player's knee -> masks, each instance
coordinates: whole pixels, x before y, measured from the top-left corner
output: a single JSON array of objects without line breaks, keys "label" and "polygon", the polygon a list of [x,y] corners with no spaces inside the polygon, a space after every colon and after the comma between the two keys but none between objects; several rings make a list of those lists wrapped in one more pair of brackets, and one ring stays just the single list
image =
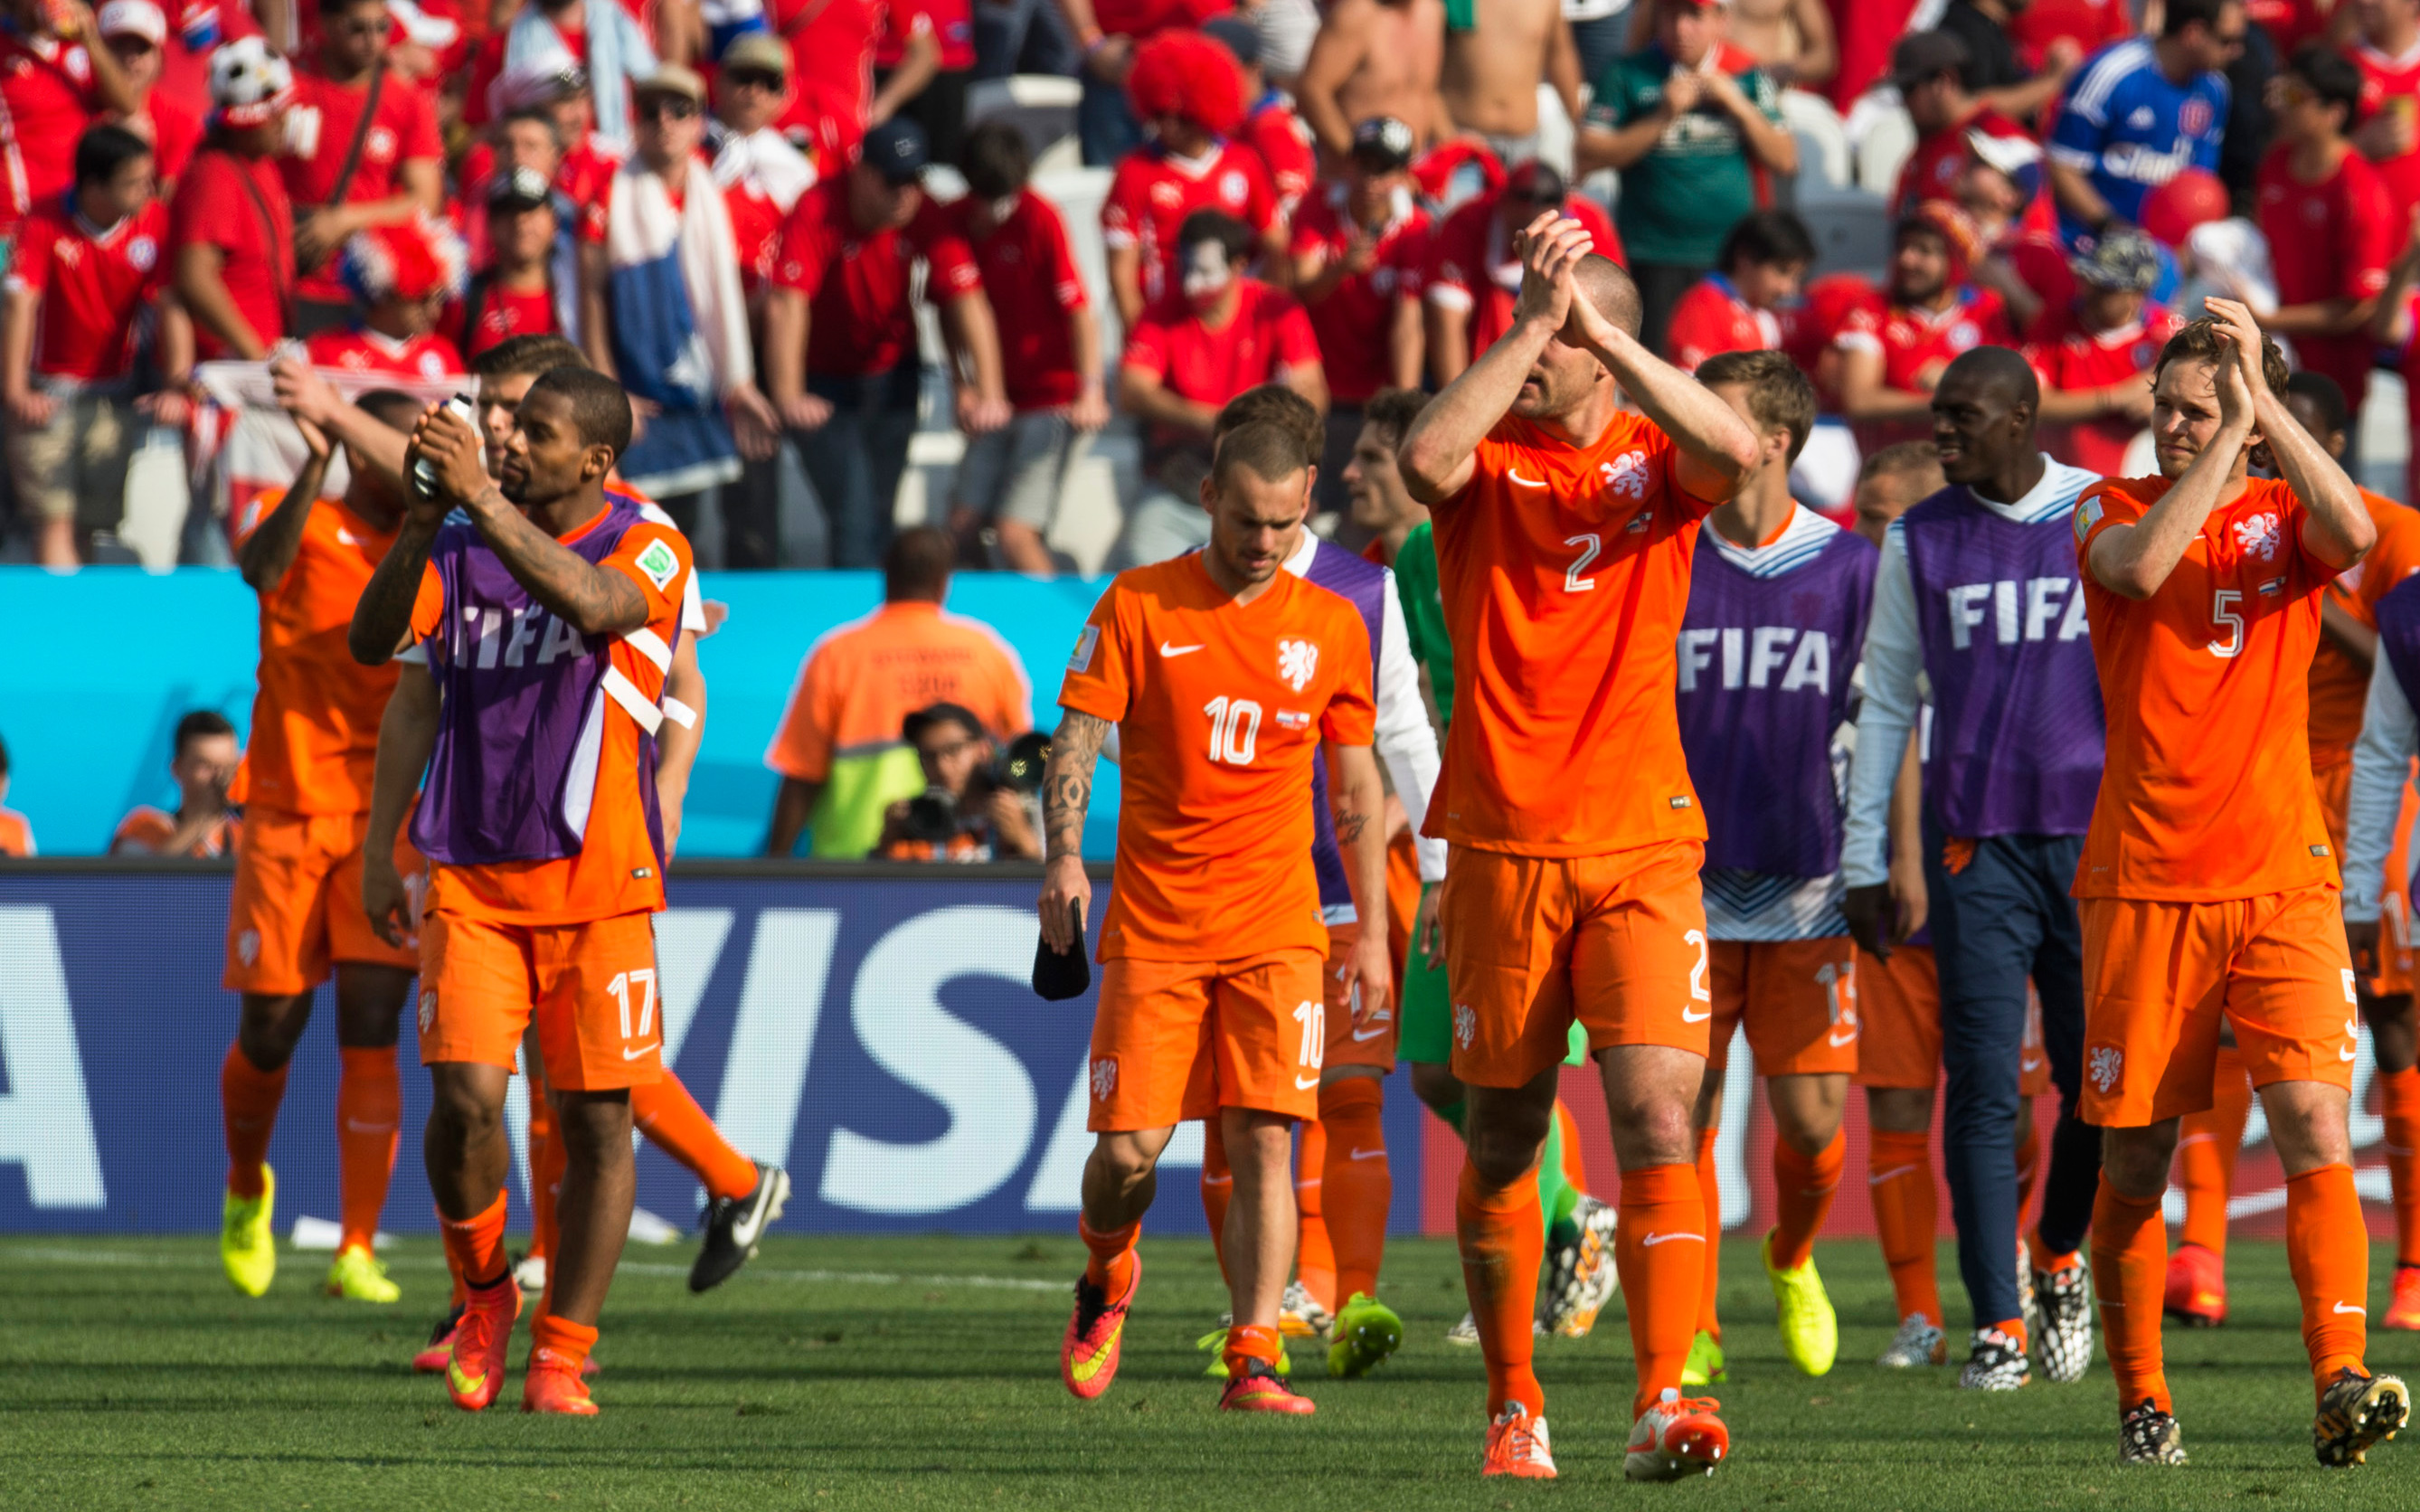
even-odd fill
[{"label": "player's knee", "polygon": [[1151,1177],[1156,1167],[1157,1152],[1145,1148],[1141,1142],[1130,1136],[1109,1134],[1099,1137],[1092,1160],[1094,1169],[1118,1193],[1131,1192]]},{"label": "player's knee", "polygon": [[1534,1169],[1544,1149],[1545,1127],[1511,1126],[1499,1121],[1481,1128],[1474,1119],[1466,1139],[1468,1161],[1482,1182],[1493,1188],[1509,1187],[1527,1178]]},{"label": "player's knee", "polygon": [[2165,1189],[2178,1134],[2176,1120],[2143,1128],[2112,1128],[2104,1131],[2102,1145],[2102,1172],[2113,1187],[2125,1196],[2141,1201],[2159,1197]]},{"label": "player's knee", "polygon": [[237,1036],[239,1050],[253,1066],[265,1072],[273,1072],[288,1063],[309,1021],[312,995],[308,993],[297,995],[243,995]]},{"label": "player's knee", "polygon": [[486,1077],[446,1073],[463,1069],[447,1063],[432,1068],[432,1104],[428,1121],[430,1135],[457,1148],[468,1148],[494,1136],[502,1125],[502,1099],[492,1093]]},{"label": "player's knee", "polygon": [[558,1128],[568,1151],[578,1159],[629,1158],[632,1112],[627,1092],[559,1093],[556,1109]]},{"label": "player's knee", "polygon": [[1443,1064],[1415,1062],[1410,1065],[1410,1076],[1413,1091],[1424,1105],[1443,1116],[1457,1108],[1464,1103],[1466,1093],[1463,1084],[1452,1073],[1449,1066]]},{"label": "player's knee", "polygon": [[2272,1139],[2289,1176],[2330,1165],[2350,1163],[2347,1095],[2340,1089],[2319,1083],[2281,1083],[2263,1089],[2262,1100]]},{"label": "player's knee", "polygon": [[1611,1139],[1625,1169],[1642,1165],[1692,1163],[1695,1159],[1696,1136],[1692,1100],[1680,1098],[1659,1098],[1636,1101],[1608,1109]]}]

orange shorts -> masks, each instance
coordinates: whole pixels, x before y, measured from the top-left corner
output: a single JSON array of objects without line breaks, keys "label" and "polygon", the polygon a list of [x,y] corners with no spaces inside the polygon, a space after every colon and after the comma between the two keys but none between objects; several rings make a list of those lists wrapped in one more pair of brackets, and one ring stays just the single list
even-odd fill
[{"label": "orange shorts", "polygon": [[[2373,995],[2382,996],[2412,994],[2414,986],[2409,897],[2409,838],[2415,817],[2420,815],[2420,795],[2408,779],[2403,788],[2401,806],[2384,869],[2379,973],[2362,984]],[[2349,757],[2314,771],[2314,779],[2331,842],[2340,862],[2346,853],[2351,764]]]},{"label": "orange shorts", "polygon": [[[390,947],[372,931],[362,903],[362,847],[367,813],[307,815],[255,807],[246,813],[230,903],[224,986],[232,992],[287,996],[308,992],[328,980],[334,963],[361,963],[415,971],[420,961],[417,946]],[[422,872],[420,858],[399,832],[396,846],[397,864],[408,881]]]},{"label": "orange shorts", "polygon": [[1321,956],[1312,950],[1292,949],[1214,964],[1114,958],[1103,964],[1091,1049],[1089,1130],[1098,1133],[1158,1129],[1215,1116],[1224,1106],[1243,1107],[1304,1119],[1315,1119],[1327,1035]]},{"label": "orange shorts", "polygon": [[1710,1026],[1710,1069],[1725,1069],[1735,1026],[1744,1021],[1757,1072],[1765,1076],[1854,1073],[1858,1064],[1860,1029],[1854,942],[1848,935],[1792,941],[1714,941],[1711,947],[1711,979],[1714,1016]]},{"label": "orange shorts", "polygon": [[1359,923],[1329,924],[1329,949],[1322,980],[1326,1033],[1324,1067],[1328,1070],[1350,1066],[1373,1068],[1383,1074],[1391,1072],[1395,1066],[1399,1026],[1393,996],[1368,1005],[1357,1021],[1353,1011],[1356,1003],[1363,1001],[1357,989],[1347,995],[1337,975],[1360,940]]},{"label": "orange shorts", "polygon": [[2354,987],[2335,888],[2316,885],[2246,900],[2202,903],[2110,899],[2081,900],[2086,1013],[2082,1117],[2102,1126],[2140,1127],[2211,1107],[2213,1063],[2222,1020],[2230,1024],[2255,1087],[2288,1080],[2318,1081],[2350,1089],[2359,1026]]},{"label": "orange shorts", "polygon": [[1862,1025],[1856,1083],[1870,1088],[1931,1089],[1939,1083],[1941,1068],[1940,995],[1934,955],[1930,946],[1897,945],[1887,962],[1861,953],[1856,963],[1857,1007]]},{"label": "orange shorts", "polygon": [[1575,1020],[1586,1027],[1590,1054],[1617,1044],[1658,1044],[1707,1054],[1713,1008],[1709,945],[1699,877],[1704,847],[1697,841],[1669,841],[1593,856],[1541,858],[1454,846],[1440,901],[1452,1013],[1452,1072],[1465,1082],[1490,1087],[1521,1087],[1566,1059],[1569,1026]]},{"label": "orange shorts", "polygon": [[550,1088],[576,1091],[600,1091],[652,1084],[661,1076],[661,1007],[650,912],[635,912],[575,925],[508,925],[442,910],[424,917],[418,1019],[422,1062],[460,1061],[513,1068],[525,1030],[535,1023]]}]

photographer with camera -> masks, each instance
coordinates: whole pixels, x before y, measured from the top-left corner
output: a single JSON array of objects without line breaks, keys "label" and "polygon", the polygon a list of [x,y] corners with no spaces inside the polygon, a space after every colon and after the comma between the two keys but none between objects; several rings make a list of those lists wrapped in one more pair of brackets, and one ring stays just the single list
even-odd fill
[{"label": "photographer with camera", "polygon": [[916,750],[927,785],[923,795],[890,804],[875,855],[881,859],[961,862],[1039,858],[1042,852],[1030,797],[1039,789],[1047,738],[1029,731],[1001,754],[976,715],[956,703],[938,702],[906,717],[902,737]]}]

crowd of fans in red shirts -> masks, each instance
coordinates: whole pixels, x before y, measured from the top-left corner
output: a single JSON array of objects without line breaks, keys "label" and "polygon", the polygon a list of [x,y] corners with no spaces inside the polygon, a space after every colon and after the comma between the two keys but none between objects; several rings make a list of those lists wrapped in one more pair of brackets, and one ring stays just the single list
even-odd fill
[{"label": "crowd of fans in red shirts", "polygon": [[[9,247],[0,359],[11,532],[39,562],[70,566],[117,526],[130,452],[149,427],[190,425],[196,363],[271,359],[295,342],[315,365],[441,382],[508,336],[561,332],[633,393],[644,423],[624,471],[687,523],[718,488],[724,566],[780,565],[778,448],[792,445],[825,517],[831,565],[878,563],[934,362],[968,449],[945,504],[969,563],[1050,572],[1049,527],[1089,439],[1123,411],[1141,436],[1141,472],[1111,564],[1151,561],[1201,540],[1195,500],[1217,409],[1247,387],[1283,382],[1333,416],[1323,499],[1333,509],[1359,409],[1381,391],[1448,382],[1510,319],[1510,234],[1544,208],[1580,217],[1615,258],[1649,201],[1741,170],[1755,200],[1709,259],[1655,255],[1648,331],[1683,366],[1742,347],[1781,347],[1815,376],[1830,424],[1801,468],[1809,503],[1845,506],[1860,456],[1928,432],[1931,385],[1949,359],[1978,343],[2022,347],[2041,377],[2050,445],[2067,460],[2116,473],[2149,412],[2144,372],[2164,336],[2207,291],[2249,296],[2302,365],[2333,378],[2357,413],[2372,368],[2411,349],[2420,161],[2420,0],[1950,0],[1932,31],[1908,33],[1913,0],[1817,8],[1821,59],[1763,57],[1726,39],[1731,8],[1698,0],[1637,0],[1578,131],[1577,169],[1620,164],[1619,218],[1529,141],[1456,130],[1429,83],[1384,80],[1403,105],[1351,120],[1342,144],[1313,136],[1286,90],[1322,67],[1264,54],[1283,0],[1123,0],[1048,12],[1086,85],[1087,143],[1104,93],[1141,143],[1118,155],[1098,224],[1110,311],[1092,307],[1066,218],[1030,184],[1032,145],[1007,117],[966,124],[978,23],[1032,23],[1032,0],[298,0],[258,16],[235,0],[6,0],[0,29],[0,229]],[[1881,277],[1823,274],[1771,132],[1780,85],[1824,84],[1853,117],[1869,83],[1895,91],[1916,139],[1888,199],[1894,236]],[[2133,137],[2112,100],[2157,100],[2177,139]],[[945,352],[920,352],[913,300],[937,315]],[[1353,92],[1317,84],[1323,127]],[[944,201],[927,173],[943,163],[965,188]],[[1334,5],[1315,36],[1368,20]],[[1013,28],[1002,73],[1034,51]],[[1768,9],[1739,5],[1743,37]]]}]

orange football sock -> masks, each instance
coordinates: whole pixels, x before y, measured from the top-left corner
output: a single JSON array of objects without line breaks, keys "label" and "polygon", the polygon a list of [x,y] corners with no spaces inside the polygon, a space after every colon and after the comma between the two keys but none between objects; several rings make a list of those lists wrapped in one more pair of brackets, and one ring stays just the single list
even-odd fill
[{"label": "orange football sock", "polygon": [[1566,1182],[1575,1191],[1584,1193],[1588,1191],[1585,1166],[1576,1124],[1567,1105],[1559,1097],[1555,1105],[1555,1115],[1559,1127],[1562,1169]]},{"label": "orange football sock", "polygon": [[1937,1195],[1929,1131],[1906,1132],[1874,1129],[1869,1132],[1869,1196],[1881,1246],[1890,1275],[1899,1318],[1919,1314],[1937,1328],[1944,1323],[1937,1282]]},{"label": "orange football sock", "polygon": [[2017,1225],[2020,1234],[2025,1233],[2027,1226],[2027,1214],[2034,1193],[2040,1164],[2040,1136],[2039,1128],[2033,1119],[2020,1118],[2014,1151],[2018,1190]]},{"label": "orange football sock", "polygon": [[[448,1269],[451,1285],[449,1307],[458,1309],[466,1305],[468,1299],[468,1288],[463,1277],[459,1263],[451,1246],[442,1246],[442,1250]],[[441,1211],[438,1214],[442,1230],[444,1220]]]},{"label": "orange football sock", "polygon": [[1521,1401],[1534,1416],[1544,1413],[1544,1393],[1532,1369],[1536,1292],[1544,1242],[1544,1225],[1534,1178],[1526,1171],[1506,1187],[1490,1189],[1466,1157],[1459,1175],[1455,1205],[1457,1238],[1467,1294],[1488,1376],[1488,1414],[1492,1420],[1509,1399]]},{"label": "orange football sock", "polygon": [[2100,1180],[2092,1218],[2089,1247],[2106,1350],[2117,1381],[2121,1412],[2149,1400],[2164,1412],[2174,1411],[2164,1377],[2161,1334],[2167,1251],[2160,1197],[2138,1201],[2118,1193],[2104,1176]]},{"label": "orange football sock", "polygon": [[1326,1232],[1335,1257],[1332,1311],[1359,1292],[1376,1297],[1393,1188],[1382,1121],[1383,1084],[1374,1077],[1353,1076],[1321,1088],[1320,1125],[1326,1133],[1323,1195]]},{"label": "orange football sock", "polygon": [[1676,1389],[1692,1343],[1704,1272],[1704,1257],[1688,1247],[1693,1242],[1706,1246],[1705,1210],[1694,1165],[1676,1164],[1622,1171],[1619,1208],[1617,1257],[1621,1284],[1627,1296],[1629,1322],[1637,1364],[1637,1394],[1634,1400],[1634,1419],[1658,1399],[1663,1389]]},{"label": "orange football sock", "polygon": [[2399,1072],[2380,1072],[2377,1076],[2384,1126],[2383,1146],[2391,1180],[2397,1232],[2397,1260],[2399,1265],[2420,1265],[2420,1068],[2407,1068]]},{"label": "orange football sock", "polygon": [[1233,1192],[1233,1176],[1223,1143],[1222,1120],[1215,1116],[1203,1121],[1204,1142],[1201,1183],[1202,1204],[1223,1283],[1227,1278],[1227,1264],[1223,1252],[1224,1224]]},{"label": "orange football sock", "polygon": [[1770,1239],[1773,1264],[1783,1271],[1795,1270],[1810,1257],[1813,1240],[1822,1227],[1835,1197],[1845,1163],[1845,1130],[1838,1130],[1824,1149],[1810,1157],[1799,1152],[1786,1141],[1776,1138],[1773,1157],[1776,1194],[1776,1223]]},{"label": "orange football sock", "polygon": [[598,1337],[598,1328],[566,1320],[548,1310],[535,1314],[531,1320],[533,1345],[528,1363],[528,1369],[551,1368],[568,1371],[577,1378]]},{"label": "orange football sock", "polygon": [[[558,1134],[550,1105],[542,1095],[533,1101],[530,1123],[530,1146],[532,1227],[531,1257],[550,1259],[557,1242],[556,1201],[567,1165],[567,1147]],[[539,1109],[546,1109],[542,1121]]]},{"label": "orange football sock", "polygon": [[2303,1333],[2316,1382],[2321,1391],[2342,1366],[2365,1369],[2368,1242],[2351,1166],[2340,1164],[2320,1166],[2287,1179],[2287,1232],[2289,1264],[2302,1303]]},{"label": "orange football sock", "polygon": [[340,1048],[341,1065],[337,1097],[341,1229],[339,1251],[350,1248],[371,1249],[388,1190],[398,1145],[401,1097],[396,1048],[390,1046],[380,1048]]},{"label": "orange football sock", "polygon": [[2181,1121],[2176,1162],[2176,1179],[2185,1196],[2185,1214],[2180,1236],[2180,1242],[2203,1245],[2223,1258],[2227,1242],[2227,1203],[2253,1095],[2239,1048],[2223,1044],[2217,1050],[2213,1072],[2213,1106],[2206,1112],[2186,1116]]},{"label": "orange football sock", "polygon": [[503,1277],[505,1270],[504,1242],[506,1209],[506,1196],[501,1190],[487,1209],[469,1218],[457,1220],[440,1213],[443,1242],[450,1257],[469,1286],[488,1288]]},{"label": "orange football sock", "polygon": [[630,1102],[635,1128],[696,1176],[712,1198],[734,1201],[753,1192],[759,1176],[753,1161],[732,1147],[679,1079],[667,1069],[655,1083],[631,1088]]},{"label": "orange football sock", "polygon": [[[1719,1180],[1714,1152],[1719,1130],[1711,1128],[1699,1132],[1696,1167],[1704,1216],[1704,1232],[1712,1237],[1722,1232]],[[1703,1266],[1697,1329],[1719,1342],[1722,1337],[1717,1307],[1720,1258],[1719,1242],[1711,1241],[1703,1245]]]},{"label": "orange football sock", "polygon": [[1320,1305],[1332,1313],[1337,1304],[1337,1262],[1325,1219],[1324,1182],[1327,1143],[1324,1127],[1317,1119],[1303,1122],[1295,1181],[1297,1222],[1296,1277]]},{"label": "orange football sock", "polygon": [[1122,1292],[1131,1281],[1134,1247],[1140,1232],[1140,1220],[1106,1233],[1095,1233],[1079,1215],[1078,1231],[1089,1253],[1086,1278],[1112,1297]]},{"label": "orange football sock", "polygon": [[1281,1357],[1279,1331],[1268,1327],[1236,1324],[1228,1329],[1221,1357],[1231,1376],[1239,1374],[1246,1360],[1260,1360],[1275,1369]]},{"label": "orange football sock", "polygon": [[288,1066],[266,1072],[255,1066],[237,1045],[230,1044],[222,1065],[223,1120],[229,1165],[225,1186],[239,1198],[256,1199],[264,1190],[263,1165],[288,1076]]}]

